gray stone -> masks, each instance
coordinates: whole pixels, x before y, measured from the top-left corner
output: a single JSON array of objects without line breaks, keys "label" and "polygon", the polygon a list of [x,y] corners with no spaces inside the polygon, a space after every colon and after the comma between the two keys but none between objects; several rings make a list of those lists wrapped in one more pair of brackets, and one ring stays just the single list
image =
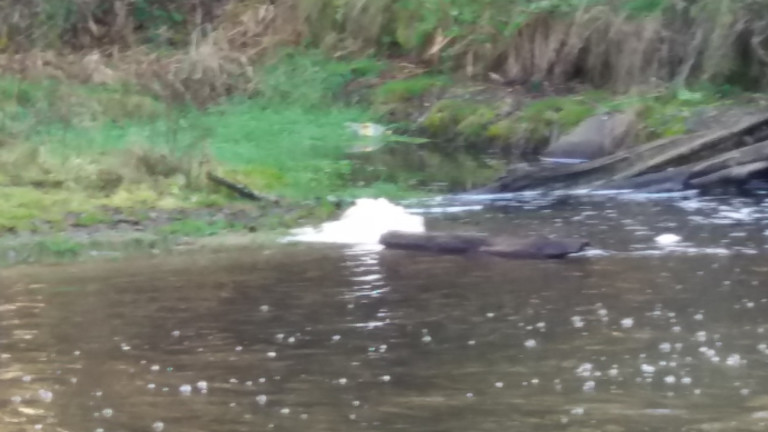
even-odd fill
[{"label": "gray stone", "polygon": [[595,116],[584,121],[572,131],[550,145],[542,154],[542,158],[552,160],[562,160],[587,161],[601,158],[615,153],[631,144],[634,140],[637,125],[634,115],[627,113],[614,113]]}]

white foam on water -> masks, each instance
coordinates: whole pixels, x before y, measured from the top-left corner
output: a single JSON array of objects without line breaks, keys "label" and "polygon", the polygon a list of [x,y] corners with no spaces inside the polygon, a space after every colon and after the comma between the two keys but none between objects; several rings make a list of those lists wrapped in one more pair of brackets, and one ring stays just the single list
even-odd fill
[{"label": "white foam on water", "polygon": [[681,237],[675,234],[670,233],[666,233],[658,236],[654,240],[659,244],[664,245],[668,245],[678,243],[683,239]]},{"label": "white foam on water", "polygon": [[477,206],[454,206],[442,207],[420,208],[416,208],[409,210],[413,213],[422,214],[437,214],[460,213],[474,211],[479,211],[484,209],[484,206],[475,205]]},{"label": "white foam on water", "polygon": [[316,228],[310,227],[300,228],[292,231],[290,236],[284,240],[288,241],[349,244],[377,247],[381,236],[386,232],[394,230],[417,233],[425,232],[424,217],[410,213],[403,207],[396,205],[385,199],[362,198],[355,201],[354,205],[345,211],[339,220],[325,223]]}]

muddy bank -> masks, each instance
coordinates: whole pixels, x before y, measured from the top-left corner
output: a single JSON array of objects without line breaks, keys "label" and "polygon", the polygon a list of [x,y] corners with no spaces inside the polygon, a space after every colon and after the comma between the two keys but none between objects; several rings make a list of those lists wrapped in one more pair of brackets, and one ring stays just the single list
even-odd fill
[{"label": "muddy bank", "polygon": [[36,231],[0,234],[0,267],[14,266],[33,263],[66,262],[87,259],[109,259],[129,256],[154,254],[167,255],[192,250],[207,249],[211,250],[273,245],[292,228],[304,225],[313,224],[334,216],[337,212],[336,208],[329,209],[322,206],[269,207],[246,203],[217,208],[164,210],[156,209],[128,212],[115,210],[105,213],[102,218],[90,224],[82,224],[78,215],[72,214],[66,226],[53,227],[41,222]]}]

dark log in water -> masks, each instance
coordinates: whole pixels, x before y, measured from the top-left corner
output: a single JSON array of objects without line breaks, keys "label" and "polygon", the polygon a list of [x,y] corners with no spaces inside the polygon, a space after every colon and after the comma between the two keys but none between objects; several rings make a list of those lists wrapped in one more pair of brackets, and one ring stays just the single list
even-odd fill
[{"label": "dark log in water", "polygon": [[590,245],[588,241],[580,239],[553,239],[545,237],[517,238],[503,236],[493,237],[480,233],[413,233],[398,231],[390,231],[381,236],[380,242],[385,248],[448,254],[465,254],[478,253],[513,259],[562,259],[572,254],[581,252]]}]

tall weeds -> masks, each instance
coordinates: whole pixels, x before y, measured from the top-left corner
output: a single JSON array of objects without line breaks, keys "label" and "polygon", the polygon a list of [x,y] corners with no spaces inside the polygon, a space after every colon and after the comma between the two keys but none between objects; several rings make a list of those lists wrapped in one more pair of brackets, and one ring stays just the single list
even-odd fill
[{"label": "tall weeds", "polygon": [[491,73],[513,82],[543,80],[558,83],[578,81],[623,92],[632,88],[706,80],[715,83],[730,83],[754,89],[768,88],[768,0],[466,0],[160,0],[150,9],[148,0],[77,0],[69,3],[50,0],[0,1],[0,71],[29,76],[51,76],[95,83],[127,81],[141,84],[172,102],[208,104],[234,92],[251,93],[257,90],[259,78],[252,68],[255,61],[269,55],[276,47],[312,44],[336,56],[374,52],[401,57],[483,80]]}]

